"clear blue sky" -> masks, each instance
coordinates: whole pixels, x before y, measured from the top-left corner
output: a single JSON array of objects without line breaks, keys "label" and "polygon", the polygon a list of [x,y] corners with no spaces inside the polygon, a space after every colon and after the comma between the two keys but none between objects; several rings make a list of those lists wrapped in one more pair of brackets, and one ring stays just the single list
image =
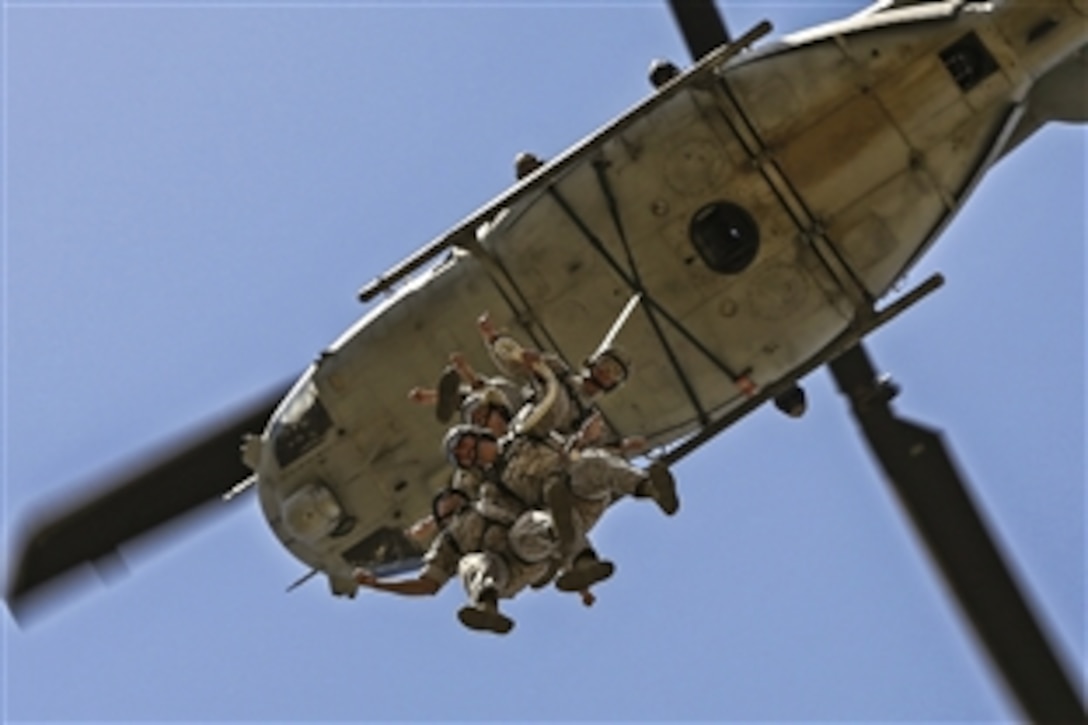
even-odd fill
[{"label": "clear blue sky", "polygon": [[[302,367],[361,313],[355,290],[502,191],[512,180],[511,159],[524,148],[552,157],[650,93],[644,74],[651,58],[687,56],[662,3],[125,3],[21,3],[4,5],[3,473],[5,545],[13,522],[36,503],[73,496],[90,477]],[[25,631],[4,614],[2,717],[12,720],[284,720],[431,719],[992,720],[1016,715],[863,448],[825,370],[808,376],[811,412],[799,422],[761,409],[678,467],[684,509],[668,521],[643,506],[616,507],[597,534],[598,546],[620,566],[591,611],[551,591],[522,596],[508,607],[519,628],[505,640],[471,633],[456,624],[457,586],[422,602],[364,593],[353,601],[332,599],[318,581],[283,593],[306,570],[274,541],[252,497],[158,545],[133,547],[130,576],[111,586],[89,585],[79,598]],[[899,411],[943,428],[1063,657],[1083,681],[1085,657],[1085,354],[1086,132],[1052,126],[998,166],[907,284],[941,270],[946,288],[870,340],[872,353],[903,385]],[[783,31],[857,11],[862,1],[731,2],[727,18],[737,33],[768,16]]]}]

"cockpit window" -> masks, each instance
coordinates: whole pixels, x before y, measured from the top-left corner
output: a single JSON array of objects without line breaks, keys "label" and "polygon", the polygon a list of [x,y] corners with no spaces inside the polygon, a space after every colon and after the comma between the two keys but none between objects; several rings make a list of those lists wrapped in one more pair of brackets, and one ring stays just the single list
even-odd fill
[{"label": "cockpit window", "polygon": [[273,424],[271,435],[275,457],[281,468],[285,468],[309,451],[319,445],[327,432],[332,426],[331,418],[319,399],[316,386],[311,382],[297,391],[287,403],[282,413]]}]

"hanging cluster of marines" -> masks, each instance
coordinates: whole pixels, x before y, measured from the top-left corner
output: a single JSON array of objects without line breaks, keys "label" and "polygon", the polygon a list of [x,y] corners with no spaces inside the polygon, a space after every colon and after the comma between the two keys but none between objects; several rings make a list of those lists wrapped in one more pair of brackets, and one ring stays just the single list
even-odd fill
[{"label": "hanging cluster of marines", "polygon": [[428,548],[417,578],[393,581],[379,579],[364,569],[355,570],[355,580],[362,586],[403,595],[433,595],[455,576],[461,578],[469,600],[458,612],[459,621],[471,629],[504,634],[513,629],[514,621],[500,611],[499,600],[513,597],[527,587],[541,588],[553,582],[560,591],[578,593],[587,607],[595,601],[590,587],[612,576],[615,564],[599,557],[588,540],[589,532],[612,503],[627,496],[652,499],[667,516],[679,508],[675,483],[666,466],[656,463],[643,470],[627,460],[645,450],[643,439],[617,439],[608,429],[594,401],[626,382],[631,364],[622,351],[608,343],[592,355],[578,371],[568,367],[558,356],[523,346],[511,336],[495,328],[485,312],[477,321],[480,336],[500,376],[486,377],[473,370],[461,353],[453,353],[436,389],[413,388],[408,398],[433,407],[439,422],[449,423],[458,412],[461,420],[447,431],[441,447],[454,470],[449,483],[433,500],[431,516],[413,525],[408,534]]}]

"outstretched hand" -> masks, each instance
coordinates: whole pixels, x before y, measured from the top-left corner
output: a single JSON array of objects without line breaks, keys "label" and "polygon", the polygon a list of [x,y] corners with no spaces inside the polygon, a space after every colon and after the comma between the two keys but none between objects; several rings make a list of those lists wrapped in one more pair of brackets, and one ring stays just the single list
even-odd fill
[{"label": "outstretched hand", "polygon": [[486,341],[491,342],[497,336],[498,332],[491,320],[489,312],[485,311],[477,319],[477,325],[480,333]]},{"label": "outstretched hand", "polygon": [[408,393],[408,399],[419,404],[434,404],[437,397],[436,392],[432,389],[420,387],[413,387]]},{"label": "outstretched hand", "polygon": [[354,580],[359,584],[365,586],[372,586],[377,583],[377,578],[372,573],[365,569],[357,568],[353,573]]}]

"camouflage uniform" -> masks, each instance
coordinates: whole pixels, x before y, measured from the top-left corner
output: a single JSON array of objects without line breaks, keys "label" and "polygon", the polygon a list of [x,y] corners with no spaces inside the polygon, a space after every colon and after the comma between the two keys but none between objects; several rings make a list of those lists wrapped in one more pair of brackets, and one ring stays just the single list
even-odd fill
[{"label": "camouflage uniform", "polygon": [[600,448],[586,448],[575,453],[569,465],[570,487],[575,497],[575,513],[577,517],[577,525],[583,537],[583,545],[588,547],[588,541],[584,541],[585,534],[592,529],[610,505],[623,496],[642,495],[648,481],[648,476],[645,471],[633,465],[620,456]]},{"label": "camouflage uniform", "polygon": [[549,485],[562,482],[566,474],[566,454],[558,442],[529,435],[508,435],[500,440],[500,462],[485,475],[486,481],[481,488],[481,498],[489,497],[509,510],[517,513],[530,508],[543,508],[545,503],[545,493]]},{"label": "camouflage uniform", "polygon": [[526,402],[524,386],[507,378],[499,376],[481,378],[479,382],[473,385],[471,390],[465,399],[466,404],[473,396],[485,397],[489,393],[493,393],[504,398],[512,413],[516,411]]},{"label": "camouflage uniform", "polygon": [[640,493],[649,480],[647,473],[620,456],[604,448],[593,447],[580,450],[572,454],[572,459],[568,466],[572,490],[577,497],[589,500],[607,500]]},{"label": "camouflage uniform", "polygon": [[[571,533],[564,552],[556,551],[561,564],[569,564],[570,557],[591,549],[587,535],[603,514],[604,510],[617,498],[635,493],[647,478],[644,472],[621,458],[599,449],[586,449],[575,454],[572,461],[556,439],[541,439],[531,435],[504,437],[501,449],[501,463],[489,471],[480,490],[480,505],[490,513],[494,511],[512,521],[514,516],[528,508],[549,508],[547,492],[550,486],[564,486],[572,493],[570,519]],[[559,510],[549,510],[555,516],[563,516]]]},{"label": "camouflage uniform", "polygon": [[449,484],[451,488],[465,493],[469,500],[478,500],[480,493],[480,489],[482,481],[482,476],[480,472],[476,470],[467,470],[459,468],[454,471]]},{"label": "camouflage uniform", "polygon": [[[436,538],[424,557],[424,568],[420,576],[443,585],[455,575],[460,576],[471,604],[478,605],[482,592],[493,588],[500,597],[511,598],[545,572],[548,566],[545,560],[554,550],[554,535],[548,534],[547,526],[535,527],[514,526],[512,539],[510,525],[489,520],[475,507],[470,506],[452,517]],[[542,560],[534,561],[524,558],[531,551],[530,557],[544,551]]]}]

